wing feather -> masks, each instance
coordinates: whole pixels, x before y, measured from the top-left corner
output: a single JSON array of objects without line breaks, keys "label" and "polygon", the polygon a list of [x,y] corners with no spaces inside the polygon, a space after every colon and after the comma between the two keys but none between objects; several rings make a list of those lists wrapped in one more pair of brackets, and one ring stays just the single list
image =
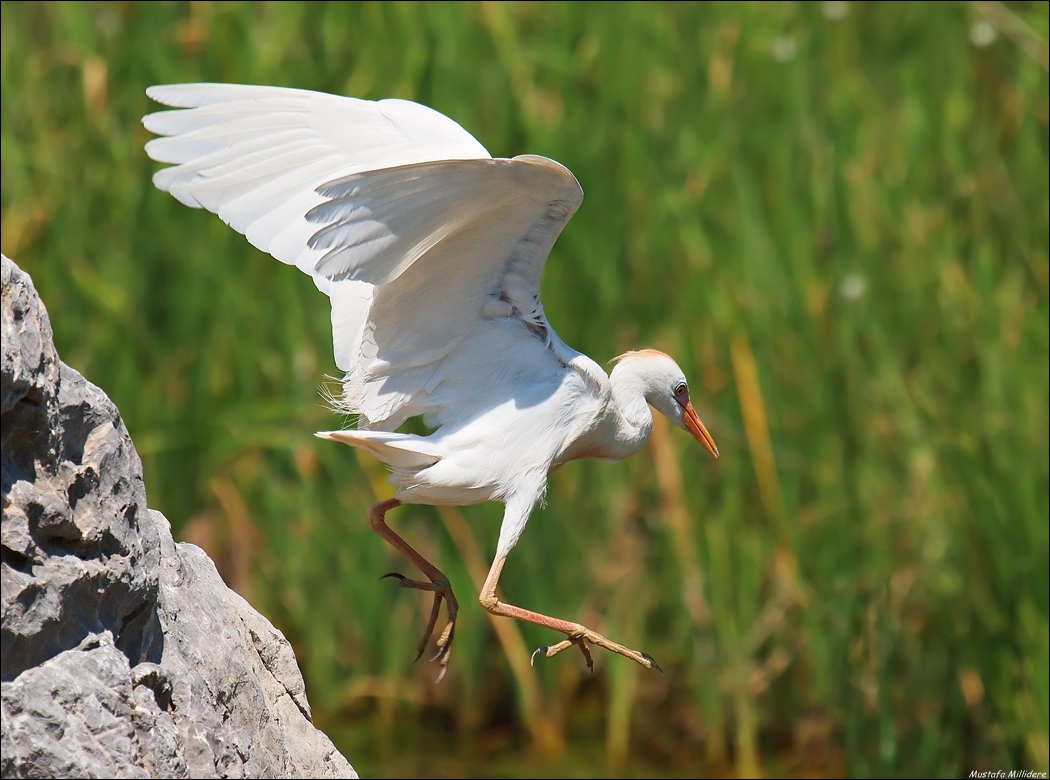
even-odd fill
[{"label": "wing feather", "polygon": [[150,87],[148,96],[175,109],[145,116],[145,127],[161,136],[146,145],[148,155],[171,166],[156,173],[154,183],[187,205],[210,209],[264,251],[310,275],[331,300],[336,364],[345,372],[343,401],[364,427],[391,430],[410,416],[425,415],[435,425],[453,424],[507,398],[509,388],[555,382],[583,357],[563,344],[547,323],[539,298],[539,279],[553,243],[583,198],[573,174],[558,163],[535,155],[496,160],[458,124],[431,109],[403,100],[368,101],[284,88],[207,84]]},{"label": "wing feather", "polygon": [[[312,272],[316,254],[305,245],[317,227],[304,221],[306,212],[326,199],[315,190],[324,183],[360,171],[437,160],[489,158],[488,151],[457,123],[432,109],[404,100],[369,101],[289,88],[225,84],[181,84],[149,87],[146,94],[156,102],[182,110],[156,112],[143,118],[144,127],[161,136],[146,143],[147,154],[156,161],[176,164],[155,174],[154,184],[190,207],[210,209],[247,237],[254,246],[312,275],[319,288],[329,294],[330,282]],[[294,147],[278,160],[277,154],[285,143]]]}]

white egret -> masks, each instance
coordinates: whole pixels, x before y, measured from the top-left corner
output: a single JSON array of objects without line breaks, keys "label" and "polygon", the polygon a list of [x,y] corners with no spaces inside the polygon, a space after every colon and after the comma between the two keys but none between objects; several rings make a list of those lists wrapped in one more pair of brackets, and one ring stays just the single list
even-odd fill
[{"label": "white egret", "polygon": [[[576,458],[624,459],[644,446],[652,426],[650,406],[693,435],[716,458],[719,450],[692,406],[684,373],[668,355],[650,349],[619,357],[610,376],[594,361],[564,344],[548,323],[539,299],[541,273],[552,245],[583,199],[576,178],[558,162],[534,155],[496,160],[456,122],[424,106],[403,100],[369,101],[294,89],[220,84],[152,86],[147,93],[154,101],[178,109],[146,115],[143,125],[159,137],[145,145],[151,159],[172,165],[155,173],[154,184],[190,207],[210,209],[260,249],[308,274],[330,299],[336,365],[345,373],[337,408],[357,416],[357,428],[315,434],[368,452],[391,467],[397,494],[367,510],[370,527],[425,574],[426,582],[397,576],[401,586],[434,593],[433,608],[416,658],[426,649],[445,600],[448,620],[437,641],[438,680],[447,670],[458,606],[447,577],[385,524],[386,512],[404,503],[462,505],[498,500],[506,506],[495,556],[478,600],[488,612],[554,629],[567,639],[536,651],[550,657],[575,644],[592,667],[589,644],[615,652],[649,668],[659,668],[649,655],[620,645],[579,624],[542,615],[501,601],[496,594],[500,574],[554,468]],[[435,430],[429,436],[395,432],[402,422],[419,415]]]}]

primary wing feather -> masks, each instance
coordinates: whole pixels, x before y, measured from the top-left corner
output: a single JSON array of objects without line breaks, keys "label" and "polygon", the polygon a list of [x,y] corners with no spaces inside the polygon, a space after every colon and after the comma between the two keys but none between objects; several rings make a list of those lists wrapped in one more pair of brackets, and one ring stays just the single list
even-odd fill
[{"label": "primary wing feather", "polygon": [[583,198],[573,174],[554,161],[532,156],[494,160],[463,128],[439,113],[409,101],[365,101],[291,89],[203,84],[154,87],[147,92],[156,101],[182,109],[151,114],[143,120],[148,129],[163,136],[146,145],[152,159],[175,164],[156,173],[155,183],[188,205],[210,209],[265,251],[311,275],[318,287],[330,296],[336,363],[345,372],[344,401],[363,426],[392,430],[405,419],[422,413],[439,426],[478,412],[480,404],[509,398],[516,386],[554,380],[581,356],[565,346],[548,326],[539,301],[539,279],[551,246]]},{"label": "primary wing feather", "polygon": [[289,88],[224,84],[182,84],[150,87],[146,94],[155,101],[181,110],[156,112],[143,118],[144,127],[160,136],[146,144],[147,154],[156,161],[175,164],[154,174],[155,185],[190,206],[212,210],[259,248],[311,275],[325,293],[329,286],[324,277],[314,274],[315,253],[307,244],[317,227],[305,221],[304,215],[326,199],[315,190],[325,183],[356,172],[440,160],[489,158],[488,151],[458,124],[430,108],[402,100],[369,101]]}]

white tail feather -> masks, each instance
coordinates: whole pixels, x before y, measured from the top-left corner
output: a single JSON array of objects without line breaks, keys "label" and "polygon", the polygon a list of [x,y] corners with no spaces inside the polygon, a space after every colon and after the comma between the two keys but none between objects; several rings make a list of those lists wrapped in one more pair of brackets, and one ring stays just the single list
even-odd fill
[{"label": "white tail feather", "polygon": [[319,438],[337,441],[367,452],[381,461],[397,469],[422,469],[433,465],[440,460],[440,454],[420,437],[409,434],[403,434],[374,431],[352,430],[340,430],[314,433]]}]

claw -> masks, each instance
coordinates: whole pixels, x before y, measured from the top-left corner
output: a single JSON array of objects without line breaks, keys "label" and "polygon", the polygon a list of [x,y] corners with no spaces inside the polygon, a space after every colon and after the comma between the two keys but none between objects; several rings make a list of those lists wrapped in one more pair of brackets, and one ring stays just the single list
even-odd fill
[{"label": "claw", "polygon": [[546,654],[549,649],[549,646],[542,646],[534,650],[531,656],[530,661],[530,666],[534,666],[534,662],[535,658],[538,654]]},{"label": "claw", "polygon": [[444,676],[447,669],[454,631],[455,615],[458,608],[450,587],[446,581],[443,586],[434,580],[427,582],[409,579],[395,571],[384,575],[380,579],[397,578],[399,587],[403,588],[427,591],[433,593],[432,609],[415,657],[413,663],[417,662],[422,656],[434,631],[440,612],[442,599],[448,600],[449,621],[437,642],[438,651],[431,660],[439,662],[441,669],[437,679],[438,683]]},{"label": "claw", "polygon": [[429,660],[432,662],[443,662],[449,654],[451,647],[450,643],[445,645],[439,645],[437,651]]},{"label": "claw", "polygon": [[651,668],[655,668],[663,677],[665,675],[662,669],[655,661],[652,656],[647,653],[639,651],[640,655],[651,663]]}]

